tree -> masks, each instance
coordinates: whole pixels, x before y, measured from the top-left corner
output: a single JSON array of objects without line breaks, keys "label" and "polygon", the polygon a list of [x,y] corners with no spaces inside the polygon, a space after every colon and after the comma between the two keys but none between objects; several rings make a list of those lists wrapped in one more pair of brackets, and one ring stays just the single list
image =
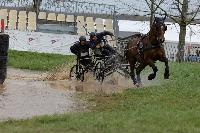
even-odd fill
[{"label": "tree", "polygon": [[145,0],[145,1],[147,4],[150,10],[150,28],[153,22],[154,16],[156,12],[159,7],[164,1],[165,0],[156,0],[158,1],[154,0]]},{"label": "tree", "polygon": [[33,0],[33,8],[37,13],[39,11],[39,7],[41,2],[43,1],[41,0]]},{"label": "tree", "polygon": [[[40,5],[42,1],[43,0],[33,0],[33,9],[36,13],[36,23],[38,23],[39,9]],[[38,25],[37,28],[38,30]]]},{"label": "tree", "polygon": [[168,11],[162,7],[160,5],[156,4],[160,10],[166,13],[168,17],[174,21],[174,22],[179,24],[180,28],[179,39],[178,50],[177,57],[177,61],[181,62],[184,61],[184,49],[185,43],[186,29],[187,25],[191,24],[195,19],[197,15],[200,11],[200,6],[198,1],[192,0],[174,0],[168,1],[170,0],[165,0],[164,6],[168,5],[171,9],[171,13],[170,11]]}]

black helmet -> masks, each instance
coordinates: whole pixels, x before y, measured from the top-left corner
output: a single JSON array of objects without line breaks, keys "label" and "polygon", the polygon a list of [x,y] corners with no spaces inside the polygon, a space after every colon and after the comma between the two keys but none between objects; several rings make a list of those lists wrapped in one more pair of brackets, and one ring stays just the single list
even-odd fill
[{"label": "black helmet", "polygon": [[92,37],[96,36],[96,32],[91,32],[90,35],[90,37]]},{"label": "black helmet", "polygon": [[79,41],[86,41],[86,37],[84,36],[80,36]]}]

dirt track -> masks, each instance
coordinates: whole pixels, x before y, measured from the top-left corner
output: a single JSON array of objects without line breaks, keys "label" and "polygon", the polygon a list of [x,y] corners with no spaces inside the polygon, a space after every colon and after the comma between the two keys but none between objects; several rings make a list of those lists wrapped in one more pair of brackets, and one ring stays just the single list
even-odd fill
[{"label": "dirt track", "polygon": [[[0,93],[0,120],[5,120],[10,118],[15,119],[22,119],[42,115],[47,115],[64,113],[69,112],[83,111],[85,107],[86,102],[74,99],[74,95],[78,92],[107,93],[120,92],[127,88],[133,87],[132,82],[122,77],[117,74],[112,75],[112,76],[107,78],[107,79],[102,85],[93,79],[90,75],[86,75],[86,81],[82,83],[82,82],[71,81],[67,80],[67,75],[64,80],[58,80],[54,79],[53,81],[49,81],[49,74],[39,72],[35,72],[24,70],[8,68],[8,77],[3,86],[1,86]],[[59,72],[56,77],[60,77],[60,73]],[[56,73],[53,73],[54,77],[55,77]],[[146,82],[147,85],[150,82]]]}]

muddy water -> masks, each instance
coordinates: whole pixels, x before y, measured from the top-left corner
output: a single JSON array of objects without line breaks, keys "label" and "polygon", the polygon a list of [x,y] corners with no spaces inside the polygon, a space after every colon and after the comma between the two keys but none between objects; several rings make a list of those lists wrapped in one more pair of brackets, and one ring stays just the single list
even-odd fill
[{"label": "muddy water", "polygon": [[49,81],[42,81],[44,74],[42,74],[38,72],[32,72],[23,70],[12,69],[8,69],[8,77],[4,85],[0,87],[0,120],[13,119],[20,119],[29,118],[34,116],[45,115],[58,114],[68,112],[80,111],[84,109],[84,104],[80,104],[77,100],[73,98],[75,92],[71,91],[67,91],[63,89],[56,89],[52,87],[51,86],[48,82]]},{"label": "muddy water", "polygon": [[121,77],[117,74],[112,75],[111,77],[107,77],[105,81],[102,83],[101,83],[97,81],[91,76],[93,74],[87,74],[85,79],[84,82],[78,81],[72,81],[68,79],[67,80],[63,80],[51,81],[48,82],[52,88],[57,88],[71,91],[75,92],[92,93],[98,93],[109,94],[117,92],[121,92],[125,89],[133,87],[132,82],[129,80]]},{"label": "muddy water", "polygon": [[[46,73],[27,71],[28,70],[23,70],[8,68],[8,77],[3,86],[0,86],[0,120],[13,119],[20,119],[29,118],[35,116],[44,115],[59,114],[69,112],[84,111],[87,104],[86,102],[77,100],[74,97],[76,93],[94,93],[101,94],[99,93],[108,94],[116,92],[121,92],[125,89],[130,88],[134,88],[130,79],[126,79],[122,77],[116,73],[106,78],[105,82],[102,84],[92,79],[95,79],[88,73],[85,78],[85,82],[69,81],[67,71],[61,72]],[[145,84],[149,86],[149,85],[153,85],[158,83],[149,82],[145,80]]]}]

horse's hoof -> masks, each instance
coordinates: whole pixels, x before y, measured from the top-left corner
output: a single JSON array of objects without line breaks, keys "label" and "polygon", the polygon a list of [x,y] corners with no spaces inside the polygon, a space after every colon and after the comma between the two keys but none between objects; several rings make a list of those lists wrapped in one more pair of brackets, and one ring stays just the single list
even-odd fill
[{"label": "horse's hoof", "polygon": [[167,73],[164,74],[164,79],[169,79],[169,74]]},{"label": "horse's hoof", "polygon": [[142,87],[142,83],[137,83],[134,85],[138,88]]},{"label": "horse's hoof", "polygon": [[165,76],[164,75],[164,79],[169,79],[169,75]]},{"label": "horse's hoof", "polygon": [[155,76],[154,74],[151,74],[148,76],[148,80],[152,80],[156,77]]}]

